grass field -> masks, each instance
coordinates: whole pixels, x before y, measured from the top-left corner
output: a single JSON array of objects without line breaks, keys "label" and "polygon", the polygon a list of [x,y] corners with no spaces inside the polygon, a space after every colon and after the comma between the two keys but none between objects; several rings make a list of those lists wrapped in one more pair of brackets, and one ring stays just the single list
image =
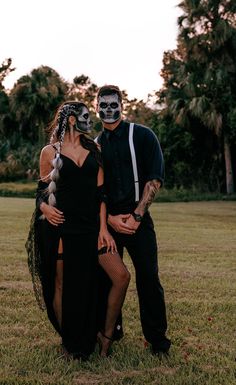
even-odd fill
[{"label": "grass field", "polygon": [[[217,192],[202,192],[194,188],[190,189],[178,188],[168,189],[162,188],[158,194],[157,198],[158,202],[177,202],[184,201],[182,202],[201,201],[214,201],[218,200],[227,201],[236,201],[236,193],[229,195]],[[12,197],[31,198],[35,198],[35,192],[37,185],[37,181],[30,182],[26,180],[25,181],[9,182],[0,182],[0,197]]]},{"label": "grass field", "polygon": [[133,275],[124,307],[124,319],[125,337],[121,342],[113,344],[113,355],[109,359],[101,360],[96,351],[92,356],[90,361],[86,363],[65,360],[60,349],[60,341],[47,320],[46,314],[37,307],[32,288],[24,246],[34,202],[30,199],[10,198],[0,198],[0,236],[1,254],[0,285],[1,305],[0,314],[1,322],[0,345],[0,385],[60,385],[64,384],[79,385],[89,384],[94,385],[146,384],[175,385],[232,385],[236,383],[235,370],[236,285],[236,202],[156,203],[151,209],[156,226],[159,242],[159,264],[161,280],[165,290],[169,324],[168,334],[173,343],[170,356],[161,360],[151,355],[142,335],[139,319],[138,306],[133,270],[127,255],[126,262]]}]

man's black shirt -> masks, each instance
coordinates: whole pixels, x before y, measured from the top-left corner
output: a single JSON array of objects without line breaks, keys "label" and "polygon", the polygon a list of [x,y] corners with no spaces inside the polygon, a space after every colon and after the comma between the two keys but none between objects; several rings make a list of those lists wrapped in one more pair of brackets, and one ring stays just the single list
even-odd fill
[{"label": "man's black shirt", "polygon": [[[98,141],[101,146],[104,168],[105,184],[107,195],[107,203],[108,213],[115,215],[117,214],[128,213],[134,210],[137,205],[135,202],[135,195],[134,178],[131,155],[129,144],[129,123],[125,121],[121,121],[114,131],[104,129]],[[164,177],[164,163],[161,148],[158,140],[154,133],[149,128],[135,124],[134,126],[133,139],[137,164],[139,181],[140,199],[141,199],[144,187],[148,180],[158,179],[162,185]]]}]

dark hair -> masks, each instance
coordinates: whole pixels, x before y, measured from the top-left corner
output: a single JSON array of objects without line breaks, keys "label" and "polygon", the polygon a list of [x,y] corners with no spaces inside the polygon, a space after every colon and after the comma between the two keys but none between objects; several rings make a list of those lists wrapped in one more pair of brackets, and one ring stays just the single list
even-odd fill
[{"label": "dark hair", "polygon": [[[64,118],[62,114],[63,108],[65,105],[69,105],[73,107],[74,107],[74,109],[78,111],[83,107],[87,107],[84,103],[70,100],[64,102],[58,107],[54,118],[47,128],[46,131],[52,139],[52,135],[54,137],[52,141],[51,139],[51,143],[53,140],[54,142],[60,140],[61,130],[61,125],[63,118]],[[58,130],[56,130],[56,128],[58,125]]]},{"label": "dark hair", "polygon": [[[76,101],[70,101],[63,102],[58,108],[55,115],[55,116],[53,120],[49,126],[47,130],[51,138],[50,142],[53,143],[61,140],[61,124],[64,117],[62,113],[64,105],[69,105],[75,108],[74,109],[78,111],[83,107],[89,108],[84,104],[84,103]],[[101,153],[97,145],[91,137],[90,139],[87,135],[81,134],[80,139],[81,141],[81,145],[86,149],[92,152],[96,160],[100,166],[102,166],[102,162]]]},{"label": "dark hair", "polygon": [[120,102],[122,102],[122,93],[119,88],[118,86],[112,85],[105,85],[101,87],[100,87],[97,94],[97,101],[98,99],[98,98],[106,95],[110,95],[115,94],[117,95]]},{"label": "dark hair", "polygon": [[83,134],[81,134],[80,139],[81,145],[86,149],[90,151],[92,151],[91,152],[99,165],[99,166],[103,167],[102,156],[101,157],[101,152],[98,147],[94,140]]}]

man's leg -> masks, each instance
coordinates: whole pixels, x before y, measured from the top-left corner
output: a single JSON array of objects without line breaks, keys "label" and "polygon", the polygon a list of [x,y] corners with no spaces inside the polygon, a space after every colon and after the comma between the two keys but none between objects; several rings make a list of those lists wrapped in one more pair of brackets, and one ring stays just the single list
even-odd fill
[{"label": "man's leg", "polygon": [[148,212],[144,217],[135,235],[131,236],[125,236],[126,240],[125,245],[132,259],[136,272],[136,282],[140,307],[140,315],[143,332],[147,341],[152,344],[153,351],[154,353],[167,352],[170,346],[170,342],[165,335],[167,326],[165,300],[164,299],[164,292],[159,279],[158,275],[157,246],[156,237],[152,220]]}]

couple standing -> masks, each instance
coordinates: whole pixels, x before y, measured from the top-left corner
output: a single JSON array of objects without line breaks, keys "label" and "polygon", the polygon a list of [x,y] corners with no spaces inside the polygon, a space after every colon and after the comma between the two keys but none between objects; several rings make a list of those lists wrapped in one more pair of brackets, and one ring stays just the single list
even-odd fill
[{"label": "couple standing", "polygon": [[[40,179],[36,199],[36,210],[34,214],[27,244],[29,267],[32,274],[34,287],[38,300],[45,303],[50,321],[61,336],[65,352],[74,358],[87,359],[94,350],[97,340],[99,344],[101,357],[109,355],[112,340],[122,336],[121,309],[129,282],[130,276],[122,260],[124,247],[128,251],[135,268],[137,289],[139,300],[141,324],[145,338],[151,345],[153,354],[167,353],[170,347],[170,341],[165,335],[167,327],[164,293],[158,277],[157,245],[153,222],[148,210],[163,182],[164,172],[163,157],[159,143],[153,132],[148,128],[122,120],[122,94],[117,86],[104,86],[99,89],[97,97],[97,109],[103,125],[103,130],[95,142],[89,136],[91,122],[88,109],[83,103],[73,102],[65,102],[58,110],[50,129],[51,137],[50,144],[42,149],[40,157]],[[99,274],[99,265],[106,274]]]}]

